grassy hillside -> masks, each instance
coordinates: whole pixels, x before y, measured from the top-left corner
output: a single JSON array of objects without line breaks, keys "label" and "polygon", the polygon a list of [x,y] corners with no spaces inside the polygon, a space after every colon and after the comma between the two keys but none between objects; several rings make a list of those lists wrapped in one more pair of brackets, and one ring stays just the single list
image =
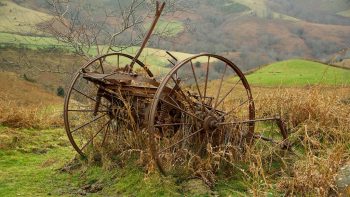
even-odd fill
[{"label": "grassy hillside", "polygon": [[[25,36],[15,34],[5,33],[0,33],[0,46],[6,49],[6,46],[10,46],[20,48],[25,48],[33,50],[44,49],[48,50],[53,49],[60,49],[64,50],[68,52],[74,52],[74,49],[65,43],[59,42],[55,39],[51,37]],[[148,65],[151,70],[156,73],[165,73],[170,70],[169,63],[167,59],[172,59],[167,55],[165,50],[153,48],[145,48],[139,59],[139,60]],[[193,55],[193,54],[174,51],[170,51],[174,56],[180,60],[187,58]],[[136,47],[130,47],[121,51],[121,52],[132,55],[136,54],[139,47],[135,46]],[[96,47],[91,47],[88,53],[91,55],[91,58],[97,56],[97,52]],[[98,47],[104,54],[107,50],[107,46],[102,45]],[[206,62],[205,58],[203,59],[199,59],[200,62]],[[130,62],[120,62],[123,64],[127,64]],[[122,49],[114,48],[116,50],[120,50]]]},{"label": "grassy hillside", "polygon": [[47,14],[30,9],[20,6],[17,4],[7,0],[0,0],[0,32],[8,32],[15,33],[13,32],[27,33],[42,34],[35,28],[37,24],[50,20],[53,17]]},{"label": "grassy hillside", "polygon": [[[160,19],[158,22],[156,27],[154,31],[155,33],[163,35],[168,37],[172,37],[175,36],[184,30],[184,26],[182,22],[181,21],[173,20],[168,20]],[[144,25],[145,29],[149,29],[151,22],[149,22]]]},{"label": "grassy hillside", "polygon": [[46,91],[40,86],[37,84],[30,82],[30,79],[19,78],[19,75],[14,73],[8,72],[0,72],[0,101],[4,102],[15,103],[18,105],[23,106],[34,105],[38,106],[43,105],[55,105],[63,103],[63,99],[50,93]]},{"label": "grassy hillside", "polygon": [[297,18],[293,17],[287,15],[272,11],[267,5],[267,4],[265,0],[257,0],[259,1],[253,0],[233,0],[233,1],[244,5],[250,8],[257,17],[264,18],[269,18],[278,19],[296,22],[297,21],[301,21]]},{"label": "grassy hillside", "polygon": [[274,86],[300,86],[320,84],[331,85],[350,85],[350,70],[333,67],[319,63],[303,60],[294,59],[296,60],[291,60],[279,62],[266,66],[247,76],[248,81],[253,85]]},{"label": "grassy hillside", "polygon": [[0,196],[77,196],[100,192],[95,196],[113,196],[117,194],[121,194],[129,196],[140,195],[144,196],[161,195],[180,195],[174,182],[169,178],[161,178],[156,173],[145,178],[142,169],[130,165],[126,168],[122,168],[116,167],[111,170],[105,170],[97,165],[93,164],[89,165],[83,162],[69,163],[75,155],[66,138],[63,129],[46,129],[42,130],[24,129],[16,129],[0,126],[0,139],[2,142],[0,145],[0,183]]},{"label": "grassy hillside", "polygon": [[289,151],[283,151],[277,146],[254,146],[250,148],[247,156],[234,163],[235,169],[232,173],[230,178],[224,178],[220,175],[214,177],[217,182],[210,188],[198,179],[182,179],[170,176],[166,177],[160,175],[152,165],[146,166],[142,162],[148,154],[140,156],[135,155],[135,159],[128,162],[118,160],[114,161],[96,159],[88,161],[77,158],[62,129],[47,128],[43,129],[13,128],[0,125],[0,175],[0,196],[75,196],[79,195],[100,196],[215,196],[284,196],[290,194],[294,196],[327,196],[338,191],[335,187],[336,174],[344,164],[348,162],[349,154],[349,134],[345,131],[349,129],[349,104],[347,104],[350,88],[289,88],[283,89],[261,88],[254,88],[254,92],[261,97],[255,101],[259,117],[265,114],[274,114],[283,112],[285,120],[290,126],[291,135],[290,139],[294,147]]},{"label": "grassy hillside", "polygon": [[[0,0],[0,46],[4,47],[8,45],[14,46],[20,48],[26,48],[36,50],[38,49],[57,48],[73,52],[74,49],[65,43],[59,42],[48,35],[43,36],[41,32],[36,29],[36,25],[51,19],[53,17],[45,13],[21,6],[11,1],[5,0]],[[166,66],[170,63],[166,60],[169,58],[166,54],[164,50],[160,50],[153,48],[146,48],[140,58],[145,64],[150,65],[150,69],[154,72],[159,73],[166,73],[170,68]],[[175,20],[161,20],[156,27],[156,33],[165,33],[173,37],[185,29],[182,22]],[[187,58],[193,54],[186,53],[174,52],[173,53],[177,58],[182,59]],[[136,54],[138,47],[130,47],[122,52],[132,55]],[[92,47],[88,53],[93,57],[97,55],[96,47]],[[106,52],[107,46],[103,46],[103,45],[98,48],[102,49],[102,53]],[[149,22],[144,25],[146,29],[150,24]],[[40,36],[33,36],[35,35],[42,35]],[[127,62],[121,62],[126,64]],[[27,34],[29,35],[22,35]]]},{"label": "grassy hillside", "polygon": [[339,15],[346,17],[350,17],[350,9],[336,13]]}]

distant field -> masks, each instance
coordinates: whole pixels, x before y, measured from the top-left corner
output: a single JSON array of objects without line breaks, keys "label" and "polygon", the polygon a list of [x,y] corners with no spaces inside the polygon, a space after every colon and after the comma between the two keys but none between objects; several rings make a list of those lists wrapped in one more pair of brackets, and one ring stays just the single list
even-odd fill
[{"label": "distant field", "polygon": [[[32,34],[39,35],[44,33],[37,31],[35,27],[39,23],[52,19],[50,15],[37,11],[20,6],[8,0],[0,0],[0,46],[9,45],[21,48],[27,48],[36,50],[38,49],[55,48],[59,48],[70,51],[74,49],[64,43],[60,42],[53,38],[49,37],[28,36],[18,35],[19,34]],[[146,48],[139,59],[146,64],[149,65],[151,70],[157,73],[162,73],[170,71],[169,63],[167,60],[169,57],[164,50],[150,48]],[[156,28],[156,33],[166,32],[169,36],[174,36],[185,29],[181,21],[174,21],[160,20]],[[176,52],[172,52],[179,60],[184,59],[192,55],[191,54]],[[138,47],[131,47],[121,52],[123,52],[132,55],[136,54]],[[96,48],[93,48],[88,52],[92,57],[97,56],[97,52]],[[99,46],[102,50],[102,54],[106,52],[107,46]],[[150,23],[149,23],[144,26],[149,27]],[[121,62],[126,64],[129,62]]]},{"label": "distant field", "polygon": [[350,85],[350,70],[347,70],[309,61],[295,59],[297,60],[291,60],[279,62],[269,65],[247,76],[248,81],[253,85],[274,86],[299,86],[319,84],[330,85]]},{"label": "distant field", "polygon": [[32,49],[36,49],[41,48],[54,46],[59,47],[67,48],[69,46],[65,44],[58,42],[56,39],[48,37],[30,36],[25,36],[9,33],[1,33],[0,31],[0,45],[10,44],[13,45],[18,46],[22,45],[24,47]]},{"label": "distant field", "polygon": [[[0,46],[9,45],[21,48],[23,47],[35,50],[40,49],[55,48],[59,48],[64,49],[69,51],[73,51],[73,48],[66,44],[58,41],[51,37],[24,36],[15,34],[5,33],[0,33]],[[159,74],[167,72],[170,70],[169,63],[167,59],[172,59],[167,55],[165,50],[153,48],[146,48],[138,59],[148,66],[152,71]],[[177,59],[182,60],[194,55],[193,54],[171,51],[171,52]],[[135,55],[139,47],[130,47],[121,51],[126,54]],[[89,54],[93,57],[97,56],[97,52],[96,48],[90,48]],[[99,47],[102,49],[102,54],[106,52],[107,46],[102,46]],[[198,61],[203,62],[207,62],[206,58],[202,59],[199,58]],[[130,62],[120,62],[123,64],[126,64]],[[117,50],[119,48],[114,48]]]},{"label": "distant field", "polygon": [[0,0],[0,32],[8,32],[15,33],[13,32],[29,33],[42,34],[34,27],[38,24],[45,21],[49,20],[53,17],[47,14],[30,9],[20,6],[10,1],[4,0]]},{"label": "distant field", "polygon": [[346,17],[350,17],[350,9],[336,13],[339,15]]},{"label": "distant field", "polygon": [[255,12],[256,15],[261,18],[268,18],[270,17],[275,19],[279,19],[297,22],[295,21],[300,21],[300,19],[279,13],[271,11],[267,6],[266,4],[266,0],[232,0],[232,1],[243,5],[248,7]]},{"label": "distant field", "polygon": [[[160,19],[158,22],[154,32],[156,32],[154,33],[164,34],[169,37],[172,37],[176,35],[184,30],[184,26],[182,22],[180,21],[173,20],[169,21],[169,20]],[[150,27],[151,23],[150,21],[143,26],[147,29]]]}]

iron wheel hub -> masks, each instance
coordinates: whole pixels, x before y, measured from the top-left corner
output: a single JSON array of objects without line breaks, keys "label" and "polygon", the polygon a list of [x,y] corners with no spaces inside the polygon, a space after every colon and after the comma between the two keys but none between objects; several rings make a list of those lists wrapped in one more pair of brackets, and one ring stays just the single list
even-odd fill
[{"label": "iron wheel hub", "polygon": [[212,116],[209,116],[205,118],[204,121],[203,126],[204,130],[208,131],[213,130],[215,130],[218,126],[218,122],[216,118]]}]

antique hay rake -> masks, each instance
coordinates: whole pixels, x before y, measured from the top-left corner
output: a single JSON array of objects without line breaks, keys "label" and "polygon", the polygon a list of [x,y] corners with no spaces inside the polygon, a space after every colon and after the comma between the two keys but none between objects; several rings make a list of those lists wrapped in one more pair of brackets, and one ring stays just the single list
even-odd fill
[{"label": "antique hay rake", "polygon": [[[65,98],[64,111],[64,119],[66,132],[73,147],[80,155],[85,156],[91,151],[108,146],[116,146],[127,137],[126,133],[140,133],[147,137],[153,158],[161,172],[165,174],[181,166],[189,165],[199,158],[206,158],[210,154],[215,153],[225,157],[233,157],[244,150],[245,145],[250,145],[256,138],[282,146],[286,146],[287,133],[283,123],[280,118],[276,117],[260,119],[255,119],[255,109],[250,87],[244,75],[237,66],[227,59],[218,55],[204,53],[179,61],[171,54],[167,53],[176,61],[170,72],[164,76],[162,80],[156,78],[144,63],[138,59],[152,33],[165,5],[157,3],[155,18],[138,52],[135,57],[122,53],[112,53],[100,56],[87,63],[75,75]],[[279,134],[278,141],[272,137],[263,136],[254,132],[257,121],[276,121],[279,128]],[[123,148],[133,147],[129,144]]]}]

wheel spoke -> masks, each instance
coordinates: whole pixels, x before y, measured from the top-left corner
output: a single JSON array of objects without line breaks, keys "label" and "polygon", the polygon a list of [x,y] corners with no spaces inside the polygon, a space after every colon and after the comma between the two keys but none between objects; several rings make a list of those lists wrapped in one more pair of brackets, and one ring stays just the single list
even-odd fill
[{"label": "wheel spoke", "polygon": [[82,125],[70,132],[71,134],[82,128],[83,128],[92,123],[98,120],[107,115],[108,114],[103,114],[101,115],[97,117],[96,117],[88,122]]},{"label": "wheel spoke", "polygon": [[104,125],[103,126],[99,131],[95,133],[91,139],[81,148],[81,152],[88,144],[90,144],[93,140],[106,126],[110,124],[111,120],[110,120]]},{"label": "wheel spoke", "polygon": [[276,121],[277,119],[273,117],[274,118],[264,118],[251,120],[247,120],[232,122],[226,122],[218,123],[218,125],[230,125],[243,124],[255,122],[259,122],[264,121],[274,120]]},{"label": "wheel spoke", "polygon": [[118,54],[117,57],[117,69],[120,69],[120,58]]},{"label": "wheel spoke", "polygon": [[192,123],[171,123],[167,124],[158,124],[154,125],[154,127],[158,127],[169,126],[175,126],[188,125],[192,125]]},{"label": "wheel spoke", "polygon": [[[66,111],[70,112],[93,112],[96,110],[88,109],[70,109]],[[100,111],[96,111],[98,112],[105,113],[109,112],[109,110],[104,110]]]},{"label": "wheel spoke", "polygon": [[[152,145],[152,155],[161,171],[167,174],[192,164],[190,158],[197,157],[205,160],[209,153],[204,150],[207,143],[212,143],[213,153],[226,155],[242,144],[246,143],[245,138],[246,132],[248,137],[252,138],[254,134],[254,128],[255,124],[249,120],[255,117],[254,105],[249,86],[243,75],[240,75],[239,68],[227,59],[223,57],[210,54],[200,54],[177,64],[163,80],[160,84],[151,108],[152,114],[149,115],[151,133],[150,142]],[[200,63],[200,66],[194,64],[198,58],[204,59],[204,63]],[[173,113],[161,113],[164,107]],[[217,79],[213,87],[210,86],[214,78]],[[168,154],[176,155],[176,158],[168,157]],[[167,88],[172,87],[172,91],[167,90]]]},{"label": "wheel spoke", "polygon": [[175,105],[169,102],[164,99],[159,99],[163,102],[164,102],[169,105],[185,113],[190,116],[195,118],[201,121],[203,121],[203,120],[196,116],[190,113]]},{"label": "wheel spoke", "polygon": [[207,90],[208,78],[209,72],[209,68],[210,56],[208,56],[208,60],[206,72],[205,84],[204,91],[204,100],[206,98]]},{"label": "wheel spoke", "polygon": [[204,109],[204,107],[203,98],[200,90],[196,74],[194,68],[192,61],[190,61],[191,65],[192,72],[195,80],[197,89],[199,94],[201,103],[202,103]]},{"label": "wheel spoke", "polygon": [[189,135],[184,138],[183,138],[177,142],[159,151],[158,153],[161,153],[173,147],[191,137],[195,135],[205,129],[202,129],[204,128],[200,129]]},{"label": "wheel spoke", "polygon": [[234,108],[228,112],[221,116],[220,117],[219,119],[223,118],[223,117],[228,115],[236,110],[241,107],[246,103],[251,100],[248,99],[242,103],[238,106]]},{"label": "wheel spoke", "polygon": [[[79,90],[73,87],[72,86],[72,90],[74,90],[80,94],[91,100],[95,102],[97,102],[97,100],[85,94]],[[102,104],[101,105],[103,106],[107,108],[108,108],[106,105]]]},{"label": "wheel spoke", "polygon": [[216,104],[212,110],[213,111],[225,100],[227,96],[231,93],[241,80],[242,79],[238,80],[235,84],[230,90],[231,91],[228,91],[225,95],[220,101],[220,102],[217,103],[217,106]]},{"label": "wheel spoke", "polygon": [[214,106],[217,106],[218,104],[219,98],[221,91],[222,85],[224,78],[224,77],[226,73],[227,68],[227,64],[225,64],[225,66],[223,74],[221,78],[221,79],[218,91],[216,95],[216,97]]}]

